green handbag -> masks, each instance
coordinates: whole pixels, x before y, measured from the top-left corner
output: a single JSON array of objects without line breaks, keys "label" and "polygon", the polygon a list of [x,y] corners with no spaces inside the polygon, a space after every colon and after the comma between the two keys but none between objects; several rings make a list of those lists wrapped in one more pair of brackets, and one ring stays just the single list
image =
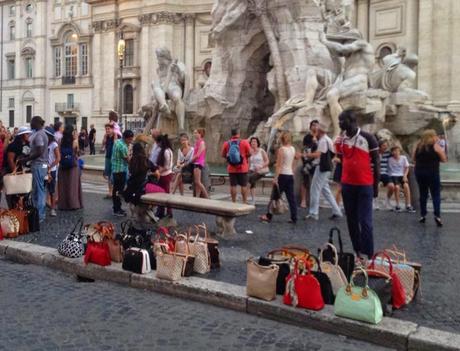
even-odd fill
[{"label": "green handbag", "polygon": [[365,275],[365,287],[358,287],[354,285],[353,280],[357,272],[356,270],[351,277],[349,282],[345,287],[341,287],[337,293],[334,305],[334,313],[338,316],[374,324],[378,324],[383,318],[381,303],[377,295],[368,285],[368,276],[366,271],[362,268],[357,268]]}]

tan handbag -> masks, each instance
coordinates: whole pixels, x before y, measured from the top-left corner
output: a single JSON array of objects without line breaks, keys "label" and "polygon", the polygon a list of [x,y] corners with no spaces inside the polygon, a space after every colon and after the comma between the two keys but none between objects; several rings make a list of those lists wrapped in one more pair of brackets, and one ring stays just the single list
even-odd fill
[{"label": "tan handbag", "polygon": [[190,252],[189,241],[189,237],[179,233],[178,235],[176,231],[175,240],[176,240],[175,245],[176,254],[185,258],[185,263],[183,268],[182,275],[183,276],[187,277],[192,275],[194,271],[194,265],[195,257]]},{"label": "tan handbag", "polygon": [[272,264],[268,266],[262,266],[255,262],[253,258],[247,259],[247,287],[246,291],[248,296],[257,298],[268,301],[274,300],[276,297],[276,283],[278,275],[279,268],[276,264]]},{"label": "tan handbag", "polygon": [[13,172],[15,173],[6,174],[3,178],[3,182],[6,195],[27,194],[32,191],[32,173],[25,173]]},{"label": "tan handbag", "polygon": [[121,244],[118,240],[112,239],[105,239],[108,245],[111,259],[114,263],[115,262],[119,263],[123,261],[123,249]]},{"label": "tan handbag", "polygon": [[209,272],[211,267],[210,258],[208,247],[208,244],[202,240],[200,240],[200,234],[199,231],[189,245],[191,254],[195,256],[194,267],[194,272],[201,274],[205,274]]},{"label": "tan handbag", "polygon": [[186,261],[186,257],[178,255],[174,253],[173,254],[165,253],[159,253],[156,257],[157,265],[156,276],[157,278],[172,281],[176,281],[180,280]]},{"label": "tan handbag", "polygon": [[15,238],[19,236],[20,228],[20,223],[17,217],[11,212],[7,210],[6,211],[2,211],[0,214],[0,221],[1,229],[5,238]]},{"label": "tan handbag", "polygon": [[[327,275],[330,279],[334,295],[336,295],[339,289],[347,285],[348,283],[347,279],[342,269],[338,264],[338,257],[337,250],[333,244],[327,243],[321,250],[319,256],[321,271]],[[334,254],[334,260],[335,264],[327,261],[323,261],[323,251],[326,247],[330,247]]]}]

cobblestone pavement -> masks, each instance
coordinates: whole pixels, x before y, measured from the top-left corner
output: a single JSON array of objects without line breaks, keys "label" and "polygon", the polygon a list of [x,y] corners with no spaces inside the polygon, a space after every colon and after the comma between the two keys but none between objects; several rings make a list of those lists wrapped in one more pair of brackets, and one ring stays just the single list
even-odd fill
[{"label": "cobblestone pavement", "polygon": [[[422,262],[422,292],[417,301],[406,308],[395,313],[396,317],[413,321],[422,325],[455,332],[460,331],[460,305],[456,303],[457,293],[460,289],[460,273],[456,263],[460,258],[460,241],[457,236],[460,225],[460,217],[456,214],[446,214],[442,216],[446,226],[437,229],[432,218],[428,217],[425,227],[417,222],[418,214],[396,213],[385,211],[375,211],[375,244],[377,250],[389,247],[395,244],[400,248],[406,250],[409,260]],[[309,247],[313,252],[326,241],[329,230],[332,225],[337,225],[342,231],[345,250],[351,252],[351,245],[346,228],[345,220],[341,219],[334,223],[327,219],[331,211],[323,208],[320,213],[320,222],[299,220],[297,226],[287,223],[288,215],[277,216],[271,224],[260,223],[256,218],[266,210],[263,206],[257,206],[256,214],[237,219],[236,227],[239,234],[230,240],[220,240],[223,267],[218,271],[208,274],[205,278],[219,280],[241,285],[245,285],[246,273],[245,260],[251,256],[258,256],[283,245],[296,243]],[[58,243],[65,235],[80,216],[84,216],[86,223],[107,219],[119,224],[122,220],[111,217],[111,201],[103,200],[101,194],[84,193],[85,209],[80,211],[60,212],[58,218],[47,218],[42,233],[23,236],[18,240],[31,241],[38,244],[56,247]],[[214,228],[214,217],[179,211],[174,211],[174,217],[183,227],[205,221],[210,228]],[[306,215],[305,210],[301,210],[299,215]],[[245,230],[250,230],[253,234],[247,234]]]},{"label": "cobblestone pavement", "polygon": [[79,283],[73,277],[38,266],[26,266],[0,260],[0,350],[10,351],[95,350],[235,350],[322,350],[327,351],[350,350],[388,350],[367,343],[268,320],[195,302],[177,299],[149,292],[103,282]]}]

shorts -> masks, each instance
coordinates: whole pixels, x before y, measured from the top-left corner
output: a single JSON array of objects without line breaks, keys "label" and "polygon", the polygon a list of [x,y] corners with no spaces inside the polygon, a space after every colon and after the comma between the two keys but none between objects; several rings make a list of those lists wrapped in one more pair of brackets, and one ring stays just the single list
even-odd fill
[{"label": "shorts", "polygon": [[380,177],[380,183],[381,181],[383,185],[386,186],[390,183],[390,178],[388,174],[381,174]]},{"label": "shorts", "polygon": [[51,196],[55,194],[57,181],[57,171],[52,171],[51,170],[50,175],[52,179],[48,182],[47,181],[47,186],[48,192]]},{"label": "shorts", "polygon": [[393,183],[395,185],[404,185],[405,181],[404,183],[403,178],[402,176],[391,176],[390,179],[390,183]]},{"label": "shorts", "polygon": [[112,169],[112,163],[110,158],[105,158],[105,164],[103,176],[104,174],[104,176],[109,178],[109,180],[111,179]]},{"label": "shorts", "polygon": [[341,163],[337,163],[335,167],[335,169],[333,175],[333,181],[336,183],[341,183],[342,171],[342,165]]},{"label": "shorts", "polygon": [[238,185],[242,187],[246,187],[248,183],[248,173],[229,173],[230,186],[232,186],[233,187]]},{"label": "shorts", "polygon": [[251,189],[255,188],[256,184],[257,181],[264,177],[264,174],[262,174],[255,172],[250,171],[248,174],[248,180]]},{"label": "shorts", "polygon": [[203,170],[204,166],[202,165],[196,164],[191,165],[193,166],[193,170],[196,169],[198,169]]}]

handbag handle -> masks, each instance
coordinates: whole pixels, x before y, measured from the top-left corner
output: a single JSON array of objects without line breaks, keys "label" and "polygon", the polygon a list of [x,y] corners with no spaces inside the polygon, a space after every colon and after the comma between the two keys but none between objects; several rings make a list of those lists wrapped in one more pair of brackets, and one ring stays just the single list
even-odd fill
[{"label": "handbag handle", "polygon": [[[77,235],[79,237],[83,236],[81,235],[82,232],[84,221],[83,217],[80,217],[76,224],[71,232],[72,235]],[[79,226],[78,233],[78,235],[76,232],[78,226]]]},{"label": "handbag handle", "polygon": [[407,261],[406,255],[405,251],[401,250],[400,250],[395,246],[397,245],[393,245],[391,249],[385,249],[384,252],[394,259],[395,262],[396,260],[396,263],[406,263]]},{"label": "handbag handle", "polygon": [[308,261],[312,262],[311,261],[313,260],[316,264],[318,268],[317,270],[318,272],[322,272],[321,265],[320,266],[320,261],[317,256],[310,254],[308,257]]},{"label": "handbag handle", "polygon": [[336,247],[332,244],[328,242],[322,247],[319,255],[319,259],[322,264],[323,260],[323,252],[325,248],[330,247],[332,250],[334,254],[335,262],[334,264],[337,268],[338,264],[338,255]]},{"label": "handbag handle", "polygon": [[368,292],[369,288],[368,283],[368,275],[365,269],[361,267],[358,267],[353,273],[351,277],[350,276],[350,280],[345,289],[345,291],[347,295],[351,295],[352,293],[352,287],[355,287],[354,282],[354,277],[358,274],[362,273],[365,277],[365,285],[362,289],[362,290],[361,294],[363,298],[367,298],[368,296]]},{"label": "handbag handle", "polygon": [[[176,242],[180,241],[184,241],[185,243],[186,248],[186,252],[185,254],[186,256],[190,256],[189,239],[188,235],[186,236],[182,234],[178,234],[176,231],[175,239],[176,237]],[[175,251],[177,254],[177,244],[175,247]]]},{"label": "handbag handle", "polygon": [[132,226],[132,222],[131,220],[127,220],[121,223],[122,234],[125,235],[127,234],[127,230]]},{"label": "handbag handle", "polygon": [[202,228],[204,232],[204,238],[206,242],[208,239],[208,232],[206,224],[204,222],[200,225],[196,225],[195,227],[197,228],[197,232],[199,232],[200,228]]},{"label": "handbag handle", "polygon": [[309,264],[307,259],[303,258],[298,258],[300,259],[296,259],[294,265],[294,274],[296,277],[301,276],[299,266],[301,262],[307,271],[307,274],[303,274],[306,275],[311,275],[311,269],[310,264]]},{"label": "handbag handle", "polygon": [[333,236],[335,231],[337,234],[339,245],[340,254],[344,253],[343,252],[343,243],[342,241],[340,229],[338,227],[334,227],[330,229],[329,236],[329,243],[333,244]]},{"label": "handbag handle", "polygon": [[[392,275],[393,273],[393,265],[390,257],[386,253],[382,251],[383,252],[378,252],[374,254],[368,267],[371,269],[375,269],[375,260],[377,257],[381,257],[385,259],[388,261],[389,265],[389,274]],[[383,263],[383,259],[382,260]]]}]

